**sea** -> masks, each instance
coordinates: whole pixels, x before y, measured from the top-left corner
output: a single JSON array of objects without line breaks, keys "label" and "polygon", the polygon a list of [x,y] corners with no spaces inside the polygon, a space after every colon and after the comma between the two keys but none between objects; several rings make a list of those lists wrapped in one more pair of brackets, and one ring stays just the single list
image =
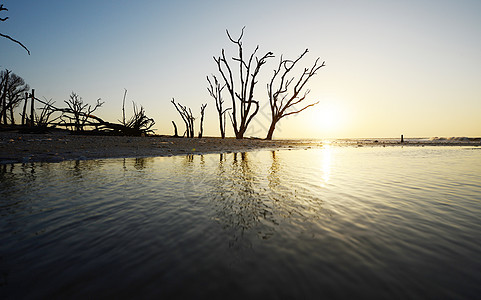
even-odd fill
[{"label": "sea", "polygon": [[258,150],[249,152],[159,157],[90,160],[0,165],[0,299],[361,299],[475,299],[481,297],[481,149],[479,144],[464,146],[400,146],[382,146],[358,142],[326,143],[315,149]]}]

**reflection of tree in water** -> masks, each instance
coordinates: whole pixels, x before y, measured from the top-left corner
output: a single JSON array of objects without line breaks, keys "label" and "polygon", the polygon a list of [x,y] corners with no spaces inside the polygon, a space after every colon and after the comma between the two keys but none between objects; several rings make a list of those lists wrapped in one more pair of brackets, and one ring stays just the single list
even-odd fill
[{"label": "reflection of tree in water", "polygon": [[274,190],[275,189],[280,185],[279,170],[280,172],[281,167],[278,160],[276,156],[276,151],[272,150],[274,151],[271,151],[272,157],[272,164],[270,168],[268,177],[269,185],[270,189]]},{"label": "reflection of tree in water", "polygon": [[254,234],[263,239],[268,239],[278,231],[281,223],[297,224],[298,223],[306,224],[323,216],[322,201],[301,183],[295,182],[296,176],[283,169],[283,164],[276,155],[277,151],[272,151],[272,162],[267,171],[267,177],[263,176],[258,162],[249,160],[249,155],[256,155],[251,153],[235,153],[231,165],[226,162],[225,154],[221,154],[218,167],[217,179],[219,183],[215,184],[214,199],[217,220],[229,234],[233,234],[233,242],[246,235]]},{"label": "reflection of tree in water", "polygon": [[23,185],[28,186],[36,179],[35,166],[32,162],[31,164],[12,164],[8,165],[6,164],[0,165],[0,197],[2,200],[1,207],[9,207],[9,199],[13,199],[11,193],[17,192],[18,188],[15,187]]},{"label": "reflection of tree in water", "polygon": [[266,203],[259,184],[259,174],[250,166],[249,162],[248,153],[234,153],[232,164],[230,166],[226,164],[225,158],[221,153],[216,186],[218,190],[215,191],[214,198],[214,203],[216,211],[216,217],[225,230],[232,231],[233,237],[231,244],[236,242],[246,234],[257,234],[263,238],[269,238],[273,233],[272,225],[267,223],[276,221],[272,217],[272,213]]},{"label": "reflection of tree in water", "polygon": [[71,179],[79,179],[83,177],[83,173],[88,172],[93,170],[97,170],[101,168],[102,164],[99,160],[75,160],[73,161],[66,161],[62,163],[65,167],[66,165],[65,170],[67,170],[66,175],[71,177]]},{"label": "reflection of tree in water", "polygon": [[130,162],[134,162],[132,164],[135,169],[140,171],[143,170],[153,163],[154,159],[153,157],[138,157],[134,158],[124,158],[123,161],[123,170],[127,172]]},{"label": "reflection of tree in water", "polygon": [[150,157],[143,157],[139,158],[135,158],[134,164],[134,168],[138,170],[142,170],[144,169],[153,162],[154,158]]},{"label": "reflection of tree in water", "polygon": [[13,234],[21,234],[27,224],[22,220],[22,216],[28,215],[35,212],[31,198],[32,195],[35,195],[34,187],[34,183],[37,179],[36,168],[36,163],[31,163],[27,164],[22,164],[0,165],[0,226],[4,235]]},{"label": "reflection of tree in water", "polygon": [[275,215],[279,217],[279,220],[285,220],[290,221],[294,219],[301,219],[305,221],[307,219],[318,219],[325,213],[322,206],[323,201],[320,199],[303,185],[304,183],[297,179],[295,175],[290,172],[283,170],[283,164],[276,155],[278,151],[272,151],[272,164],[269,170],[268,180],[269,182],[269,198],[272,203],[272,208]]},{"label": "reflection of tree in water", "polygon": [[[205,158],[203,154],[197,155],[192,155],[191,154],[184,156],[182,162],[182,168],[176,170],[181,179],[183,177],[183,186],[181,194],[184,200],[186,200],[189,205],[196,205],[197,201],[204,199],[206,195],[210,194],[211,187],[208,182],[208,179],[205,175]],[[185,204],[185,202],[181,201],[179,203]],[[199,161],[197,165],[197,160]]]}]

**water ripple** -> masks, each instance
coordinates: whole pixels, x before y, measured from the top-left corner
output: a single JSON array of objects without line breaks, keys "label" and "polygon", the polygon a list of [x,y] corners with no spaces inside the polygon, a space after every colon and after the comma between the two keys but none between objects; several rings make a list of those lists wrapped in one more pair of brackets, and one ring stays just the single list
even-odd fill
[{"label": "water ripple", "polygon": [[89,297],[192,298],[249,298],[253,296],[271,298],[359,298],[473,298],[481,293],[481,264],[479,260],[481,225],[481,153],[458,147],[376,147],[372,148],[327,147],[308,151],[270,151],[162,158],[123,159],[2,166],[0,176],[0,297],[5,298],[85,298]]}]

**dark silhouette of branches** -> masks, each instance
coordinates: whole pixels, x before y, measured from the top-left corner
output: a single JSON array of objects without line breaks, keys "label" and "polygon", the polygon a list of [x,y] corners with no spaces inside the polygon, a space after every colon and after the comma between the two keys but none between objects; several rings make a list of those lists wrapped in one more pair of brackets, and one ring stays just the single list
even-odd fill
[{"label": "dark silhouette of branches", "polygon": [[10,71],[6,70],[4,74],[2,74],[2,77],[0,89],[1,94],[0,97],[1,102],[0,103],[1,107],[0,114],[0,125],[2,120],[2,118],[5,124],[7,123],[6,116],[7,105],[6,102],[6,98],[8,90],[8,82]]},{"label": "dark silhouette of branches", "polygon": [[225,88],[226,84],[225,84],[221,86],[221,85],[215,75],[212,75],[213,79],[213,83],[207,75],[207,80],[209,83],[209,87],[207,88],[209,93],[214,99],[216,104],[216,108],[218,113],[219,121],[219,126],[222,140],[226,137],[225,136],[226,112],[232,108],[228,108],[224,109],[223,107],[224,101],[222,98],[222,90]]},{"label": "dark silhouette of branches", "polygon": [[[186,126],[186,130],[183,136],[187,135],[188,138],[194,138],[194,125],[195,117],[194,117],[191,109],[177,102],[176,104],[174,97],[171,102],[174,106],[180,115]],[[199,130],[198,138],[202,138],[203,134],[203,123],[204,119],[205,111],[207,104],[202,104],[201,107],[200,132]],[[175,137],[178,137],[177,127],[174,121],[172,122],[174,126],[175,133]]]},{"label": "dark silhouette of branches", "polygon": [[69,100],[63,101],[68,105],[68,110],[73,116],[69,114],[65,114],[65,118],[69,119],[70,123],[73,123],[73,127],[75,131],[84,131],[84,127],[90,115],[96,110],[103,105],[104,102],[101,102],[101,99],[97,99],[96,103],[93,107],[90,104],[84,103],[82,98],[78,95],[73,92],[70,96]]},{"label": "dark silhouette of branches", "polygon": [[14,110],[17,106],[18,107],[23,99],[25,93],[30,89],[29,85],[25,83],[24,79],[9,70],[0,71],[0,125],[3,119],[3,124],[8,124],[8,119],[10,119],[10,124],[15,125]]},{"label": "dark silhouette of branches", "polygon": [[[19,41],[13,38],[8,35],[1,33],[0,32],[0,36],[10,40],[15,43],[16,43],[26,50],[29,55],[30,55],[30,52],[28,48]],[[8,11],[8,9],[4,7],[3,8],[3,4],[0,4],[0,12],[3,11]],[[3,22],[7,21],[8,19],[8,17],[3,17],[5,18],[0,18],[0,21]]]},{"label": "dark silhouette of branches", "polygon": [[186,126],[186,132],[183,134],[190,138],[194,138],[194,122],[195,118],[193,116],[191,109],[184,106],[179,103],[176,103],[174,97],[171,101],[171,102],[174,106],[182,118]]},{"label": "dark silhouette of branches", "polygon": [[[64,102],[69,106],[66,108],[58,108],[54,106],[52,101],[45,101],[35,98],[35,101],[44,105],[40,116],[37,116],[37,125],[46,127],[50,125],[55,126],[69,127],[74,129],[76,133],[80,133],[84,134],[89,133],[102,134],[140,136],[154,132],[151,129],[155,123],[153,119],[146,116],[145,111],[143,107],[137,108],[137,104],[133,103],[133,116],[123,124],[112,123],[105,121],[99,117],[91,114],[104,103],[98,99],[96,105],[92,106],[83,103],[82,98],[73,92],[69,100]],[[57,112],[62,115],[50,121],[49,119],[52,114]],[[87,127],[94,127],[96,130],[88,131],[84,130]],[[61,121],[55,122],[59,117]]]},{"label": "dark silhouette of branches", "polygon": [[145,110],[141,105],[139,110],[136,105],[133,101],[133,115],[127,122],[125,111],[125,104],[127,93],[127,89],[124,89],[124,94],[122,102],[122,120],[117,120],[121,123],[122,127],[117,127],[115,128],[124,134],[129,135],[144,135],[153,132],[151,129],[155,124],[155,122],[152,118],[146,117]]},{"label": "dark silhouette of branches", "polygon": [[126,124],[125,109],[125,101],[127,93],[127,89],[124,89],[123,103],[122,107],[122,111],[123,115],[122,124],[124,125]]},{"label": "dark silhouette of branches", "polygon": [[238,64],[239,87],[235,86],[233,70],[226,58],[224,48],[220,57],[213,57],[216,63],[231,97],[232,103],[232,115],[230,115],[234,131],[237,139],[242,139],[250,123],[259,110],[259,102],[254,99],[254,90],[257,83],[256,78],[268,58],[274,57],[272,52],[268,52],[259,59],[256,55],[259,47],[258,45],[246,61],[244,57],[242,39],[244,32],[244,26],[238,39],[233,39],[228,30],[225,30],[230,41],[236,45],[238,49],[238,56],[231,59]]},{"label": "dark silhouette of branches", "polygon": [[174,137],[177,137],[175,138],[179,137],[178,132],[177,126],[173,120],[172,123],[174,127]]},{"label": "dark silhouette of branches", "polygon": [[201,107],[201,114],[200,125],[200,129],[198,137],[201,138],[202,138],[203,134],[203,123],[204,119],[205,109],[207,105],[207,102],[206,104],[202,104]]},{"label": "dark silhouette of branches", "polygon": [[[304,110],[319,103],[317,102],[306,105],[299,109],[295,107],[298,103],[299,104],[305,100],[310,91],[308,88],[302,95],[301,93],[310,78],[315,75],[318,70],[325,66],[325,62],[319,63],[319,59],[318,57],[311,68],[305,68],[302,74],[296,82],[294,77],[289,78],[290,73],[299,61],[309,52],[307,48],[295,61],[283,59],[281,55],[278,67],[274,72],[272,79],[267,85],[267,89],[271,111],[271,124],[266,139],[271,140],[276,125],[282,118],[290,115],[299,113]],[[290,87],[294,82],[294,86],[291,90]]]},{"label": "dark silhouette of branches", "polygon": [[153,131],[151,129],[155,123],[153,119],[146,116],[145,110],[141,105],[139,110],[134,102],[133,105],[133,115],[124,125],[125,127],[124,132],[133,135],[139,135],[146,134]]},{"label": "dark silhouette of branches", "polygon": [[61,118],[61,115],[52,120],[50,120],[51,116],[56,112],[57,112],[54,108],[54,104],[55,102],[51,99],[49,100],[45,100],[45,104],[41,110],[39,115],[35,114],[36,123],[38,127],[42,127],[45,128],[52,123]]}]

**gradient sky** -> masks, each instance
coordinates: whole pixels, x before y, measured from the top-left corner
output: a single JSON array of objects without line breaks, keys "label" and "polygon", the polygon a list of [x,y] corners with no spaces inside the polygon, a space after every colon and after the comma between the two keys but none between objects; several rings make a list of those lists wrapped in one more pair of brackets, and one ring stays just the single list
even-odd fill
[{"label": "gradient sky", "polygon": [[[300,64],[309,68],[318,56],[327,63],[309,83],[311,91],[308,100],[321,102],[318,106],[280,122],[274,138],[322,138],[397,137],[403,133],[406,137],[459,136],[481,136],[481,1],[307,1],[181,1],[64,1],[12,0],[0,1],[8,10],[9,21],[0,23],[0,31],[21,41],[32,51],[30,56],[19,46],[5,39],[0,39],[0,69],[8,68],[26,80],[40,98],[53,99],[59,107],[73,90],[92,105],[98,97],[106,102],[97,115],[112,122],[121,118],[124,88],[128,89],[127,99],[145,107],[147,115],[155,119],[158,134],[173,134],[172,119],[182,129],[184,124],[170,102],[173,96],[178,102],[191,107],[198,117],[201,103],[207,103],[204,135],[219,136],[215,105],[207,90],[206,74],[217,73],[213,56],[219,55],[223,47],[231,57],[237,54],[236,49],[227,39],[225,28],[235,37],[245,25],[244,50],[249,53],[259,44],[261,55],[270,50],[277,56],[262,68],[255,96],[266,106],[267,100],[266,85],[280,56],[295,58],[307,47],[310,51]],[[246,135],[265,137],[269,110],[264,107]],[[232,136],[233,132],[228,123],[227,134]]]}]

